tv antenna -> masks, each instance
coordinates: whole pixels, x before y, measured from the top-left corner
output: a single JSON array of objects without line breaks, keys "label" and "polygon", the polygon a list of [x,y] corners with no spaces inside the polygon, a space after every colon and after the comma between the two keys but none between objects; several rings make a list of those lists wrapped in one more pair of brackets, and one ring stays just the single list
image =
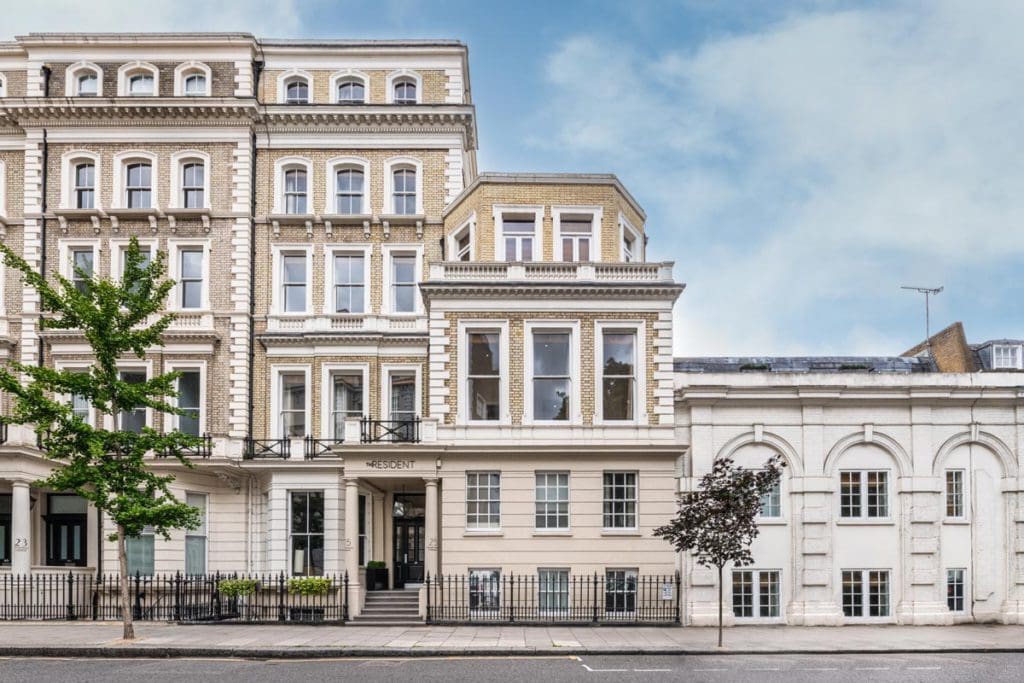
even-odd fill
[{"label": "tv antenna", "polygon": [[934,288],[922,287],[914,286],[901,286],[901,289],[913,291],[919,293],[924,294],[926,314],[926,332],[925,341],[927,350],[930,357],[934,358],[931,347],[930,336],[930,297],[938,294],[942,292],[945,287],[941,286]]}]

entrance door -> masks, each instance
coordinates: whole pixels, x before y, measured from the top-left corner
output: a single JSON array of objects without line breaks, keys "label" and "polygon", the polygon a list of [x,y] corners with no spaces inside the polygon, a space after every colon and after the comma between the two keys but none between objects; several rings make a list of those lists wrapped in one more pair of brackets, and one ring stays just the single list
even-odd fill
[{"label": "entrance door", "polygon": [[46,527],[46,565],[51,566],[85,566],[87,561],[86,529],[87,525],[86,504],[85,500],[77,496],[64,494],[49,494],[48,499],[48,513],[45,517]]},{"label": "entrance door", "polygon": [[395,518],[394,523],[394,588],[399,589],[404,588],[407,583],[422,583],[424,579],[424,537],[425,525],[424,518]]}]

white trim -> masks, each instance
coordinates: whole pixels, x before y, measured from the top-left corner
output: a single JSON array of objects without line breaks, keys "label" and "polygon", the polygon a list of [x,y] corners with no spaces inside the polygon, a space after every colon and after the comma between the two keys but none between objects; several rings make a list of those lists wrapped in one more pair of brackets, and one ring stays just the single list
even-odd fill
[{"label": "white trim", "polygon": [[416,104],[423,104],[423,87],[422,76],[416,71],[409,69],[401,69],[390,72],[387,76],[386,99],[386,103],[390,104],[394,104],[394,91],[395,81],[402,78],[408,78],[414,80],[416,87]]},{"label": "white trim", "polygon": [[[204,238],[193,238],[189,239],[168,239],[168,251],[169,257],[168,274],[171,279],[175,280],[175,284],[170,293],[171,299],[168,303],[168,309],[172,311],[185,311],[193,313],[211,310],[210,296],[211,280],[210,270],[211,254],[211,240]],[[203,278],[201,300],[201,309],[183,309],[180,303],[180,252],[186,247],[200,247],[203,251]]]},{"label": "white trim", "polygon": [[[309,244],[277,244],[271,245],[272,261],[272,277],[271,314],[276,316],[305,317],[313,315],[312,298],[313,283],[312,278],[313,245]],[[305,310],[301,312],[284,312],[282,256],[286,254],[300,254],[305,254],[306,271],[305,284]]]},{"label": "white trim", "polygon": [[[579,320],[538,319],[524,321],[523,342],[523,425],[579,426],[583,424],[581,398],[581,356],[580,347],[581,341]],[[570,390],[570,414],[568,420],[535,420],[533,416],[533,335],[535,331],[569,332],[570,338],[570,356],[569,373],[571,385]]]},{"label": "white trim", "polygon": [[381,309],[382,314],[397,316],[419,316],[424,314],[422,297],[418,295],[414,297],[415,309],[411,312],[397,312],[393,310],[392,287],[392,259],[393,255],[414,254],[416,258],[415,269],[416,282],[420,284],[423,280],[423,270],[424,248],[423,243],[408,243],[406,244],[385,244],[381,245],[382,255],[382,286]]},{"label": "white trim", "polygon": [[[124,253],[130,243],[130,238],[111,238],[109,241],[110,255],[110,261],[109,268],[110,278],[115,281],[120,281],[123,275],[124,257]],[[140,251],[144,252],[148,247],[151,259],[155,258],[158,247],[158,240],[155,238],[144,238],[138,238]]]},{"label": "white trim", "polygon": [[[93,365],[90,361],[76,360],[63,360],[55,359],[54,364],[54,368],[59,371],[75,370],[88,371]],[[89,407],[89,414],[86,423],[95,428],[97,413],[94,405],[90,402]],[[66,402],[72,401],[72,394],[60,394],[58,400]]]},{"label": "white trim", "polygon": [[90,151],[80,150],[70,150],[62,155],[61,169],[62,168],[60,209],[77,209],[75,198],[75,176],[76,166],[85,161],[94,164],[94,210],[100,210],[102,206],[101,186],[103,175],[101,171],[101,159],[100,155]]},{"label": "white trim", "polygon": [[[198,425],[199,437],[208,431],[207,426],[207,383],[208,379],[207,368],[207,360],[168,360],[165,366],[166,372],[179,371],[198,371],[200,375],[199,380],[199,408]],[[178,430],[181,416],[168,414],[170,425],[164,425],[165,433],[169,429]],[[174,397],[170,400],[173,406],[178,406],[178,397]]]},{"label": "white trim", "polygon": [[[334,374],[351,374],[360,373],[362,377],[362,394],[363,416],[369,415],[370,401],[369,387],[370,377],[369,363],[340,363],[324,362],[321,369],[321,388],[320,405],[321,411],[320,430],[321,438],[331,438],[331,429],[334,393],[331,378]],[[358,441],[358,434],[353,437]]]},{"label": "white trim", "polygon": [[458,261],[458,239],[461,234],[468,230],[470,243],[470,261],[474,261],[478,258],[476,237],[477,215],[474,210],[468,218],[446,237],[446,251],[445,260],[450,261]]},{"label": "white trim", "polygon": [[[372,283],[374,278],[371,278],[373,245],[368,243],[333,243],[324,245],[324,290],[323,311],[325,315],[370,315]],[[335,285],[334,266],[334,257],[338,254],[361,254],[364,259],[364,294],[363,309],[361,313],[346,314],[335,311],[334,289]]]},{"label": "white trim", "polygon": [[212,72],[209,66],[204,63],[197,61],[188,61],[180,64],[175,68],[174,75],[174,96],[179,97],[187,96],[192,97],[197,97],[200,95],[187,95],[185,91],[185,80],[189,76],[199,73],[205,76],[206,82],[205,92],[201,96],[210,97],[212,90]]},{"label": "white trim", "polygon": [[78,90],[78,79],[82,76],[84,71],[90,71],[96,76],[97,84],[97,91],[95,95],[89,95],[84,97],[103,97],[103,72],[101,68],[94,63],[87,61],[79,61],[68,66],[65,70],[65,97],[80,97]]},{"label": "white trim", "polygon": [[386,420],[390,419],[390,377],[394,374],[415,374],[414,404],[415,416],[422,417],[422,396],[423,392],[422,381],[422,365],[417,363],[380,363],[380,411],[381,419]]},{"label": "white trim", "polygon": [[338,88],[342,80],[360,80],[364,88],[364,97],[363,104],[370,104],[371,93],[369,76],[364,72],[352,69],[342,69],[331,75],[330,82],[330,102],[334,104],[339,104]]},{"label": "white trim", "polygon": [[632,256],[632,262],[645,262],[645,247],[643,235],[625,216],[621,211],[618,217],[619,260],[626,262],[624,244],[625,232],[629,232],[633,238],[634,244],[634,252]]},{"label": "white trim", "polygon": [[603,216],[603,207],[591,205],[591,206],[558,205],[551,207],[552,227],[553,261],[563,262],[561,246],[561,225],[562,215],[591,215],[590,262],[601,262],[601,249],[602,239],[601,228]]},{"label": "white trim", "polygon": [[[622,534],[620,533],[631,534],[640,530],[640,505],[642,500],[640,471],[636,469],[615,468],[601,470],[601,531],[609,535]],[[630,474],[634,475],[635,490],[633,499],[634,505],[634,525],[629,527],[621,526],[605,526],[605,519],[604,504],[606,500],[604,490],[605,475]],[[627,499],[620,499],[627,502]]]},{"label": "white trim", "polygon": [[287,82],[297,78],[301,78],[305,80],[308,88],[308,98],[306,103],[312,104],[314,101],[313,77],[309,72],[298,69],[289,69],[279,74],[277,78],[277,91],[279,104],[288,104],[287,99],[286,86]]},{"label": "white trim", "polygon": [[[511,383],[510,366],[510,336],[508,320],[483,319],[464,319],[458,321],[457,354],[458,403],[457,424],[471,426],[504,426],[511,425],[510,387]],[[468,365],[468,334],[472,332],[495,332],[499,333],[499,416],[497,420],[473,420],[469,418]]]},{"label": "white trim", "polygon": [[[593,418],[593,425],[643,425],[648,423],[646,377],[647,373],[646,354],[646,322],[635,320],[596,320],[594,331],[594,363],[595,411]],[[603,420],[603,332],[615,330],[636,331],[635,363],[634,418],[630,420]]]},{"label": "white trim", "polygon": [[542,205],[522,205],[494,204],[492,210],[494,225],[494,252],[496,261],[509,261],[505,252],[503,229],[503,214],[534,214],[534,231],[533,258],[531,262],[543,261],[543,220],[545,209]]},{"label": "white trim", "polygon": [[[729,597],[729,612],[735,622],[739,624],[764,624],[785,623],[785,605],[784,601],[785,587],[783,578],[785,571],[780,567],[759,568],[750,566],[738,567],[733,566],[730,570],[728,576],[729,581],[727,589]],[[742,617],[735,615],[734,588],[734,576],[735,572],[751,572],[751,604],[752,616]],[[761,605],[760,584],[760,573],[778,573],[777,590],[776,596],[778,612],[777,616],[759,617]]]},{"label": "white trim", "polygon": [[[369,216],[373,213],[371,193],[371,162],[365,158],[353,156],[339,156],[328,160],[325,164],[325,196],[323,212],[326,215],[336,215]],[[364,178],[362,202],[362,212],[358,214],[340,214],[337,209],[337,185],[336,172],[346,167],[358,168],[362,171]]]},{"label": "white trim", "polygon": [[182,183],[184,166],[187,162],[196,161],[202,162],[204,167],[203,198],[203,208],[209,209],[211,202],[210,182],[211,176],[211,159],[208,153],[197,150],[183,150],[173,153],[171,159],[170,196],[167,203],[170,208],[185,208]]},{"label": "white trim", "polygon": [[145,161],[151,165],[151,176],[150,187],[151,197],[150,208],[155,210],[160,206],[158,189],[159,183],[159,173],[158,158],[156,154],[142,150],[129,150],[114,154],[114,182],[111,207],[117,209],[127,209],[126,178],[127,168],[132,162]]},{"label": "white trim", "polygon": [[[838,589],[837,602],[842,623],[891,623],[895,621],[896,611],[894,572],[892,568],[886,567],[879,568],[861,567],[838,567],[838,575],[836,581],[836,585]],[[843,601],[843,572],[860,572],[861,596],[861,615],[845,616]],[[885,572],[887,576],[887,586],[886,601],[888,613],[883,616],[869,616],[870,602],[870,572]]]},{"label": "white trim", "polygon": [[280,417],[281,401],[281,383],[280,378],[282,374],[300,373],[304,374],[305,390],[304,408],[306,420],[306,432],[309,433],[312,426],[312,418],[311,405],[312,397],[311,366],[307,364],[274,364],[270,365],[271,377],[271,407],[269,432],[272,439],[286,438],[282,434]]},{"label": "white trim", "polygon": [[187,541],[190,536],[200,537],[204,539],[204,575],[209,572],[210,529],[211,528],[210,503],[210,498],[213,493],[208,492],[191,490],[184,490],[186,504],[189,495],[202,496],[204,500],[203,519],[204,531],[202,536],[192,533],[195,531],[191,529],[185,529],[185,543],[184,547],[183,568],[187,573]]},{"label": "white trim", "polygon": [[397,170],[395,166],[412,166],[416,174],[416,215],[424,214],[423,203],[423,165],[421,160],[410,156],[400,156],[391,158],[385,161],[383,213],[389,215],[396,215],[393,192],[393,173]]},{"label": "white trim", "polygon": [[[1024,366],[1024,359],[1021,358],[1024,356],[1024,347],[1020,344],[992,344],[992,366],[993,370],[1020,369]],[[1011,357],[1009,365],[1003,364],[997,364],[997,350],[1007,352]]]},{"label": "white trim", "polygon": [[73,248],[80,247],[88,247],[92,249],[93,255],[93,276],[95,277],[100,274],[100,264],[101,240],[97,238],[78,238],[74,239],[58,239],[59,274],[71,282],[73,271],[73,263],[71,259],[71,253]]},{"label": "white trim", "polygon": [[272,213],[281,215],[285,214],[285,204],[284,193],[285,189],[284,174],[287,170],[301,167],[307,172],[306,193],[306,213],[295,215],[313,215],[313,164],[311,160],[305,157],[297,156],[290,156],[277,159],[274,163],[274,196]]},{"label": "white trim", "polygon": [[[892,468],[886,467],[864,466],[866,467],[837,467],[831,475],[835,482],[834,492],[835,510],[835,521],[841,525],[863,525],[891,524],[898,518],[894,509],[898,498],[893,493],[899,493],[895,489],[894,472]],[[868,511],[868,473],[885,473],[885,515],[877,516],[869,516]],[[843,516],[842,511],[842,475],[845,473],[857,474],[858,494],[857,506],[860,514],[853,516]],[[945,490],[944,477],[943,478],[943,494]],[[900,474],[897,469],[896,474],[898,479]],[[943,507],[945,502],[943,495]],[[889,458],[893,457],[886,453]]]},{"label": "white trim", "polygon": [[[533,491],[534,495],[533,524],[533,536],[551,535],[555,536],[562,535],[572,535],[573,526],[572,521],[572,486],[573,478],[571,469],[542,468],[533,470]],[[536,505],[539,501],[537,499],[537,475],[565,474],[567,481],[567,527],[537,527],[537,512]]]},{"label": "white trim", "polygon": [[160,86],[159,69],[150,63],[136,60],[122,65],[118,69],[118,95],[124,97],[133,97],[129,91],[129,85],[130,77],[140,72],[147,71],[152,75],[153,83],[153,91],[150,95],[134,96],[137,97],[158,97],[160,92]]}]

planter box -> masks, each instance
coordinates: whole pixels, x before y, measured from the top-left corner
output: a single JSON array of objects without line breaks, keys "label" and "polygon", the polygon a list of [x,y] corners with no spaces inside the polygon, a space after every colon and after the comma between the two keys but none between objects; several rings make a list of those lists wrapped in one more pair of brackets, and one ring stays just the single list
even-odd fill
[{"label": "planter box", "polygon": [[366,582],[368,591],[379,591],[388,589],[388,567],[380,568],[366,568]]}]

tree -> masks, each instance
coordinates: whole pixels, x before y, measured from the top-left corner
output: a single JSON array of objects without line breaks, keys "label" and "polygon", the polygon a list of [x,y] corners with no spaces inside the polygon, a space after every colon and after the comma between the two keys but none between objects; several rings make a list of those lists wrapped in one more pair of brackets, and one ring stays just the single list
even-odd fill
[{"label": "tree", "polygon": [[749,545],[760,534],[755,520],[760,510],[763,496],[769,493],[781,477],[782,469],[786,464],[776,454],[759,470],[739,468],[730,457],[716,460],[711,471],[702,477],[696,490],[681,494],[676,515],[670,523],[654,530],[654,535],[663,538],[673,545],[678,552],[692,551],[698,565],[716,569],[718,573],[718,647],[723,644],[723,569],[728,562],[740,568],[754,563]]},{"label": "tree", "polygon": [[[161,313],[174,281],[164,279],[164,253],[160,252],[147,264],[134,237],[125,253],[124,274],[120,281],[92,277],[90,273],[76,268],[77,284],[57,274],[54,285],[5,245],[0,244],[0,252],[7,265],[20,271],[25,284],[38,292],[40,300],[40,329],[77,330],[91,347],[92,365],[87,371],[58,369],[11,362],[0,368],[0,389],[13,396],[13,413],[5,418],[9,423],[33,425],[45,456],[60,463],[39,486],[79,494],[108,516],[117,529],[110,539],[117,541],[120,581],[120,599],[124,640],[134,639],[125,540],[138,537],[146,526],[168,539],[171,528],[196,528],[200,522],[199,511],[177,500],[167,487],[174,477],[153,472],[144,458],[148,452],[169,456],[192,468],[184,453],[199,444],[198,438],[175,431],[164,434],[146,426],[137,432],[122,429],[124,415],[140,408],[177,416],[184,413],[167,401],[177,395],[174,386],[179,373],[167,373],[136,383],[123,381],[117,362],[132,357],[143,359],[150,348],[162,345],[162,335],[174,318]],[[74,412],[72,396],[90,403],[97,418],[94,427]],[[103,429],[105,423],[114,424],[114,430]]]}]

